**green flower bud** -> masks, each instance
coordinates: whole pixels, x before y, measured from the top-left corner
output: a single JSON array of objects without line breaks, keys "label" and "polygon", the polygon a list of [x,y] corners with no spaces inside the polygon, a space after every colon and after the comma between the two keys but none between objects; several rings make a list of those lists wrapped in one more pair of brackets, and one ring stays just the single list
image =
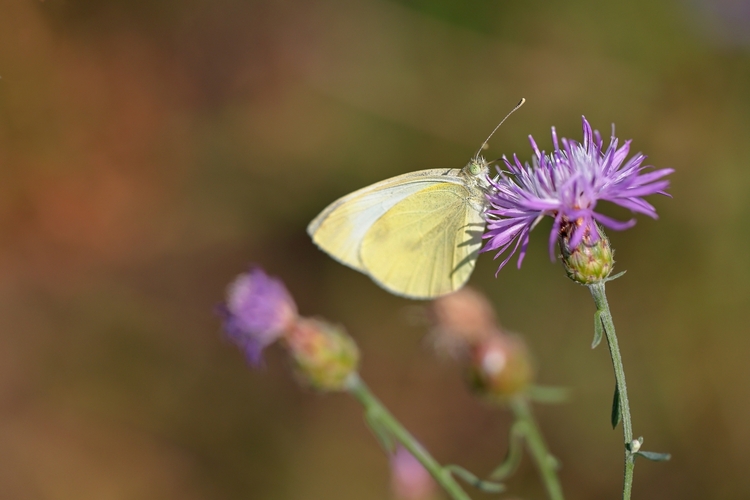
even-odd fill
[{"label": "green flower bud", "polygon": [[[570,246],[571,236],[577,228],[575,223],[563,224],[560,232],[559,243],[562,255],[562,262],[569,278],[578,283],[588,285],[600,282],[606,279],[612,271],[614,266],[613,251],[607,237],[598,225],[594,224],[586,228],[584,235],[575,247]],[[591,234],[591,228],[595,228],[596,234]]]},{"label": "green flower bud", "polygon": [[314,388],[325,391],[336,391],[345,389],[349,377],[357,371],[359,359],[359,352],[357,346],[341,327],[332,325],[316,319],[301,319],[285,337],[286,344],[292,356],[298,376]]}]

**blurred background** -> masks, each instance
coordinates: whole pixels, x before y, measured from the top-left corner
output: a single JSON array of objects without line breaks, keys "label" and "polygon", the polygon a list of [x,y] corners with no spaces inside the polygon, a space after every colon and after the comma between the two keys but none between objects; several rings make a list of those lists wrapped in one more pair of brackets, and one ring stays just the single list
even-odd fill
[{"label": "blurred background", "polygon": [[[2,0],[0,23],[0,497],[11,499],[380,499],[389,497],[388,463],[364,424],[357,404],[344,394],[323,395],[298,387],[280,348],[268,349],[265,369],[253,372],[223,336],[214,309],[233,277],[253,262],[285,280],[305,315],[320,315],[345,325],[363,349],[363,375],[377,394],[442,462],[459,463],[482,475],[504,458],[510,416],[471,397],[455,364],[434,356],[416,302],[394,297],[313,247],[304,229],[325,205],[350,191],[394,175],[426,168],[462,167],[501,118],[524,96],[529,102],[494,135],[486,156],[530,156],[529,133],[547,150],[551,125],[563,136],[581,139],[581,114],[607,137],[611,124],[658,168],[673,167],[671,198],[652,196],[661,220],[640,217],[635,229],[610,235],[623,277],[607,287],[625,361],[636,435],[646,436],[644,448],[674,454],[667,465],[637,461],[634,498],[739,499],[750,498],[750,335],[750,221],[750,3],[742,0],[513,2],[414,0],[253,1],[241,0]],[[560,265],[547,258],[547,221],[534,233],[523,269],[510,265],[496,277],[492,255],[482,255],[470,283],[490,296],[505,327],[524,335],[536,359],[539,382],[573,389],[569,403],[536,408],[550,447],[563,463],[561,477],[568,499],[618,498],[622,479],[621,430],[611,431],[609,416],[614,381],[606,347],[591,351],[594,306],[587,290],[566,279]],[[534,467],[527,460],[508,486],[518,498],[544,498]]]}]

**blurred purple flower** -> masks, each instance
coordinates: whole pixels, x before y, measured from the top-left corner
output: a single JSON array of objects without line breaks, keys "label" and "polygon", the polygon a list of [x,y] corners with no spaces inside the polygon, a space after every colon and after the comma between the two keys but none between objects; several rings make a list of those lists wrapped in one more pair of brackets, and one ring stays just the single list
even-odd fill
[{"label": "blurred purple flower", "polygon": [[262,350],[282,336],[297,320],[297,307],[281,280],[270,277],[260,268],[255,268],[238,276],[228,288],[226,303],[219,305],[219,313],[224,319],[224,328],[230,339],[244,351],[249,362],[255,366],[260,365]]},{"label": "blurred purple flower", "polygon": [[646,170],[652,167],[641,165],[647,156],[640,153],[625,161],[630,149],[630,140],[618,149],[618,140],[614,135],[614,125],[610,145],[604,151],[602,138],[598,131],[594,131],[583,116],[583,143],[563,138],[561,150],[554,126],[552,132],[554,151],[548,155],[539,150],[533,138],[529,137],[534,153],[531,164],[522,164],[514,154],[513,161],[504,158],[507,171],[500,171],[500,175],[492,182],[496,191],[489,195],[488,229],[484,236],[487,241],[482,251],[497,251],[495,258],[508,252],[497,271],[506,264],[515,252],[519,250],[518,267],[520,267],[526,252],[530,231],[543,216],[552,216],[554,220],[549,239],[550,258],[554,259],[554,246],[562,228],[570,230],[570,247],[576,247],[587,234],[593,242],[599,241],[599,233],[593,225],[597,222],[606,227],[616,230],[628,229],[635,224],[635,219],[618,221],[594,211],[599,200],[609,201],[635,212],[657,218],[656,209],[642,198],[647,195],[664,193],[670,182],[661,178],[671,173],[674,169]]},{"label": "blurred purple flower", "polygon": [[394,496],[399,500],[428,500],[433,498],[436,488],[434,481],[429,473],[424,467],[411,453],[401,446],[398,447],[391,457],[392,485]]}]

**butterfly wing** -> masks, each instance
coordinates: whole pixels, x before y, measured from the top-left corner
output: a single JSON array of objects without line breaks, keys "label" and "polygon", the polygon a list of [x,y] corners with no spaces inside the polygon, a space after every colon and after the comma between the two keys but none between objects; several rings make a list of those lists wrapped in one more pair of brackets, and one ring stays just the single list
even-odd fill
[{"label": "butterfly wing", "polygon": [[427,187],[440,183],[460,183],[458,176],[460,169],[429,169],[405,174],[388,179],[358,190],[334,202],[321,212],[308,226],[307,231],[316,245],[340,262],[364,273],[369,274],[361,259],[360,248],[363,240],[373,224],[400,202]]},{"label": "butterfly wing", "polygon": [[482,241],[481,237],[485,226],[485,220],[477,207],[482,205],[482,200],[472,200],[469,190],[462,184],[433,180],[430,184],[402,199],[371,224],[363,239],[360,252],[361,262],[366,272],[382,287],[395,294],[413,298],[426,299],[436,297],[459,289],[468,279],[473,270]]}]

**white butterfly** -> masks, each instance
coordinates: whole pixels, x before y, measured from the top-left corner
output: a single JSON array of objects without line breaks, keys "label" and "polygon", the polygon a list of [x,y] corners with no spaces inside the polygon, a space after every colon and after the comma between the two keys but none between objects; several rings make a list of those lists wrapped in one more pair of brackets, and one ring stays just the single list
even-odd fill
[{"label": "white butterfly", "polygon": [[[363,188],[339,199],[328,206],[308,226],[307,231],[318,247],[340,262],[369,276],[379,285],[394,294],[416,299],[430,299],[458,290],[467,282],[473,270],[481,245],[485,224],[484,213],[488,205],[486,197],[491,190],[488,162],[477,153],[463,169],[430,169],[400,175]],[[523,99],[513,111],[523,104]]]}]

